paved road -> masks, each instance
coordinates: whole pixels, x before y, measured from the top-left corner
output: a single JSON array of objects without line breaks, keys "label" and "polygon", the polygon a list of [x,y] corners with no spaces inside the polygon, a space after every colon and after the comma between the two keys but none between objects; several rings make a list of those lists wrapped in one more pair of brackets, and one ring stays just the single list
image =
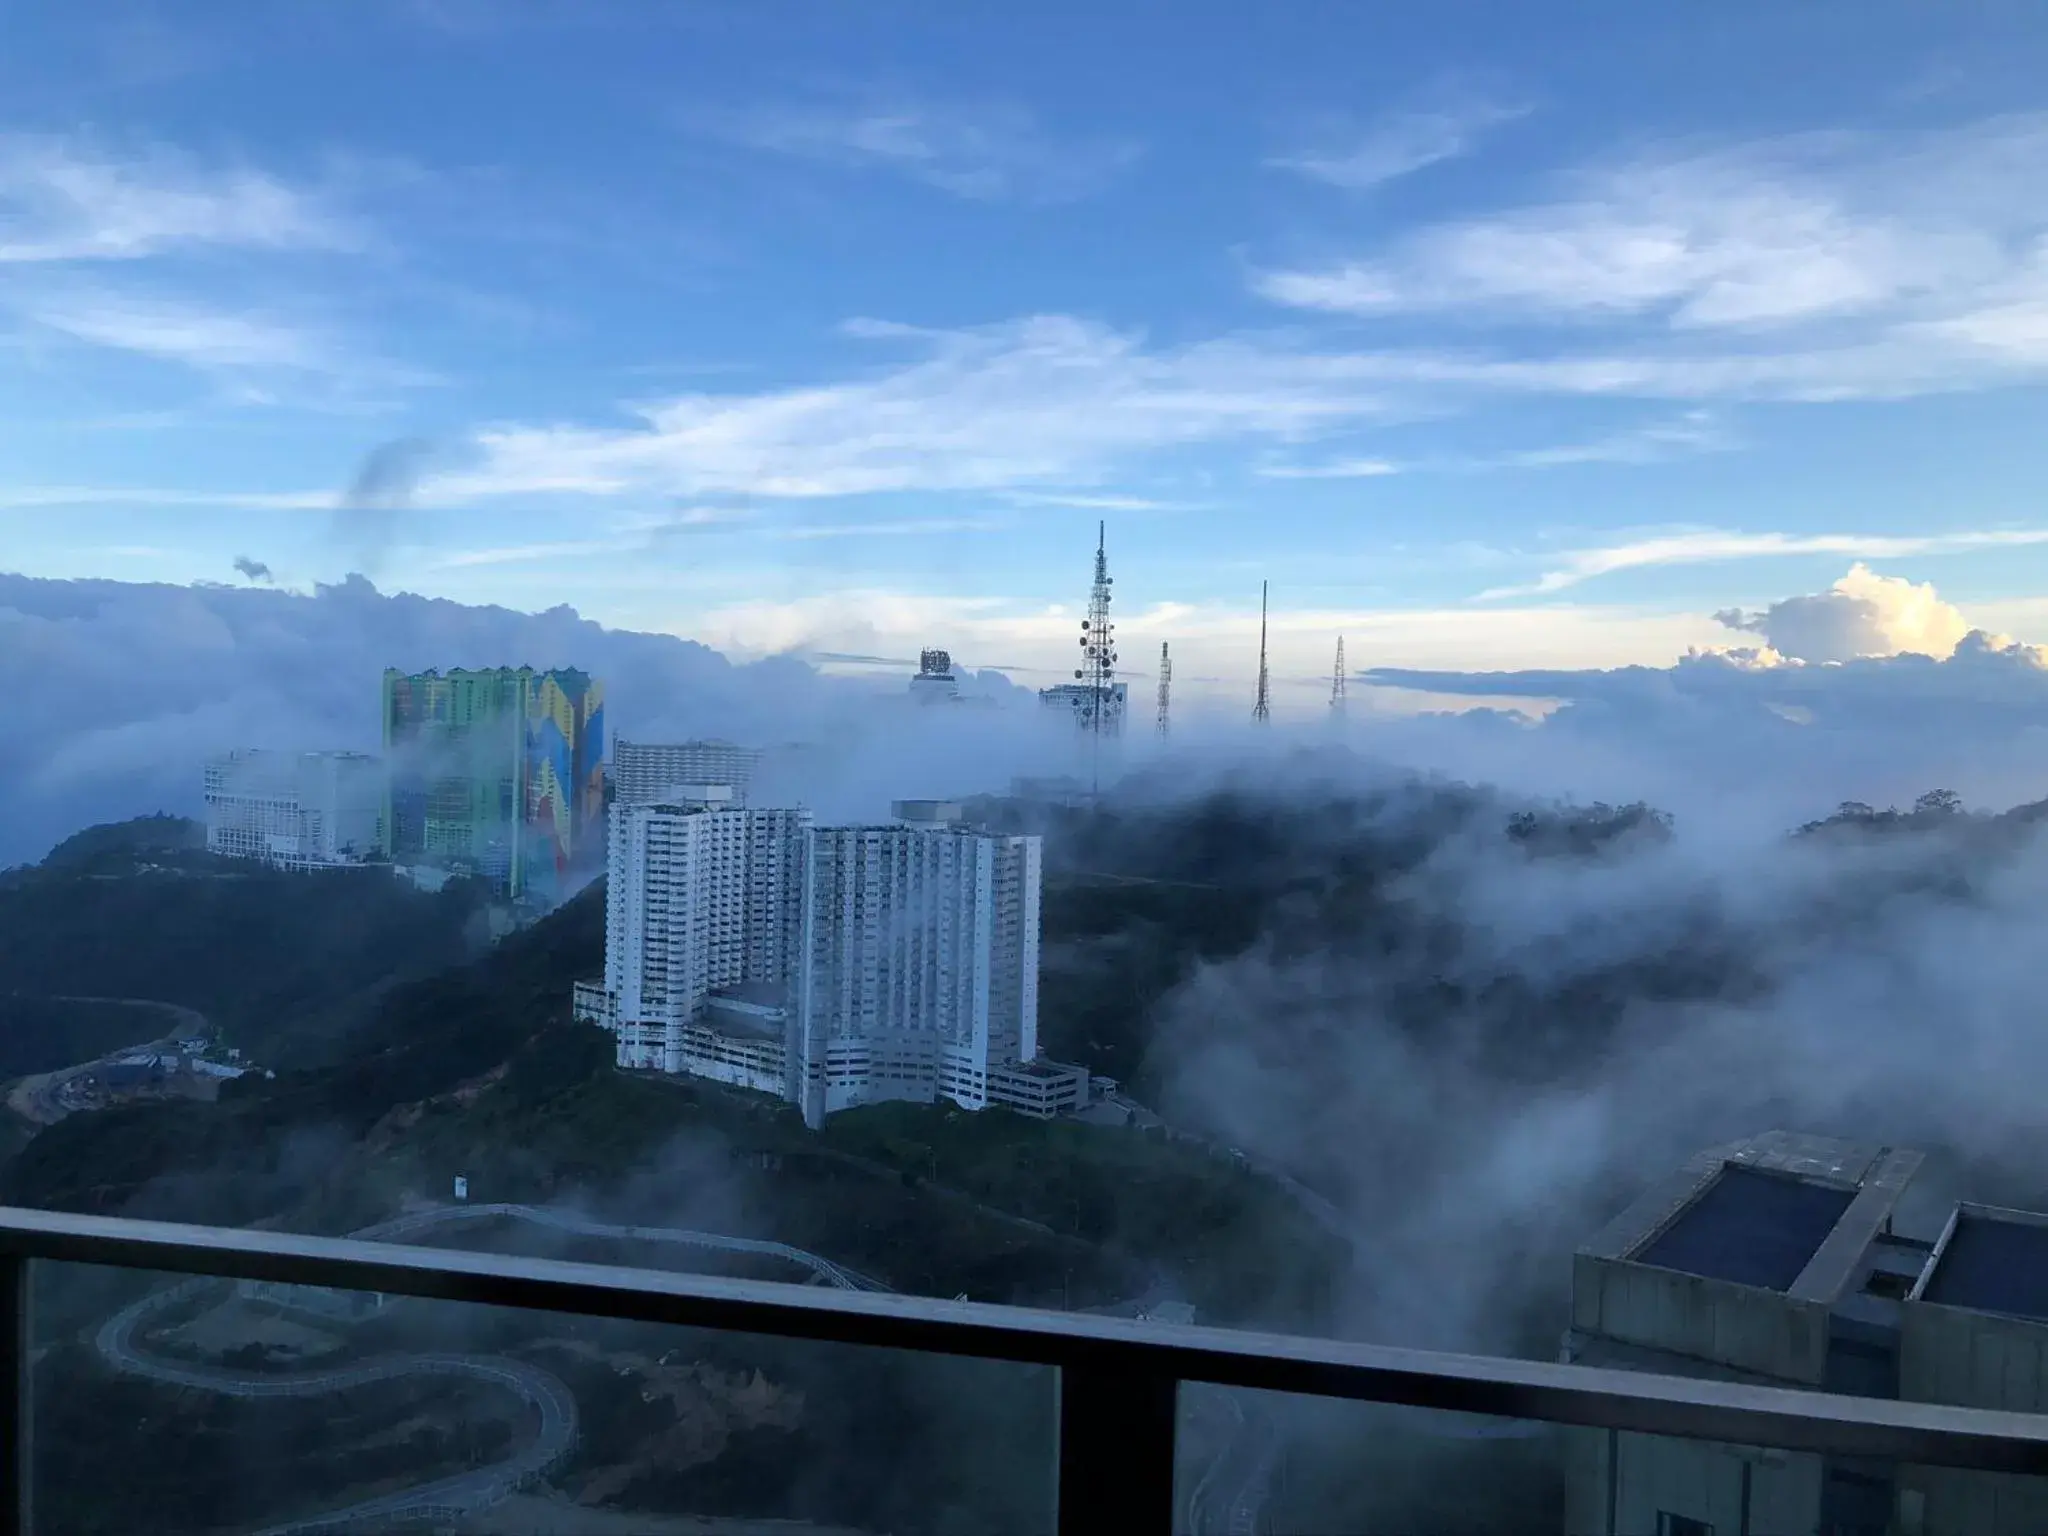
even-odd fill
[{"label": "paved road", "polygon": [[1191,1486],[1175,1525],[1181,1536],[1258,1536],[1281,1456],[1282,1436],[1273,1416],[1259,1395],[1210,1387],[1206,1407],[1223,1418],[1227,1426],[1222,1447]]},{"label": "paved road", "polygon": [[[480,1381],[511,1392],[538,1415],[538,1430],[526,1444],[498,1463],[430,1481],[266,1530],[261,1536],[304,1536],[377,1519],[458,1518],[483,1510],[550,1471],[574,1447],[578,1430],[575,1398],[559,1378],[534,1365],[495,1356],[428,1353],[391,1354],[346,1367],[297,1373],[244,1372],[151,1354],[144,1324],[165,1310],[227,1283],[201,1276],[149,1294],[107,1320],[94,1339],[99,1355],[115,1369],[150,1380],[248,1399],[317,1396],[408,1376],[437,1375]],[[814,1282],[851,1290],[886,1290],[873,1280],[789,1245],[691,1230],[612,1224],[536,1207],[500,1204],[425,1208],[353,1233],[357,1239],[389,1241],[481,1219],[507,1219],[575,1234],[780,1258],[810,1272]]]},{"label": "paved road", "polygon": [[[393,1354],[345,1367],[296,1373],[244,1372],[151,1354],[145,1327],[150,1317],[226,1283],[200,1277],[151,1293],[108,1320],[96,1337],[97,1352],[114,1368],[146,1379],[248,1399],[317,1396],[405,1376],[438,1375],[483,1382],[510,1391],[537,1414],[538,1428],[533,1438],[499,1463],[428,1481],[263,1531],[260,1536],[312,1536],[373,1520],[458,1519],[483,1511],[544,1476],[574,1448],[578,1414],[573,1396],[559,1378],[534,1365],[493,1356],[425,1353]],[[508,1220],[576,1235],[782,1259],[810,1274],[812,1282],[846,1290],[887,1291],[881,1283],[817,1255],[785,1244],[693,1230],[608,1223],[552,1209],[513,1204],[469,1204],[423,1208],[351,1233],[360,1240],[403,1241],[432,1231],[487,1220]],[[1282,1445],[1276,1424],[1254,1395],[1219,1393],[1233,1421],[1231,1434],[1191,1491],[1184,1528],[1191,1536],[1256,1536]]]}]

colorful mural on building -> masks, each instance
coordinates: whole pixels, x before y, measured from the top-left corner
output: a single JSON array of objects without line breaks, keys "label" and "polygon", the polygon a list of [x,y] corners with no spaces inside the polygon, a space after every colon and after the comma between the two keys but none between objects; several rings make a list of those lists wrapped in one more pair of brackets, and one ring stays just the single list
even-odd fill
[{"label": "colorful mural on building", "polygon": [[382,725],[390,779],[385,819],[387,857],[396,863],[480,876],[508,897],[556,900],[602,860],[605,734],[602,683],[579,670],[508,667],[409,674],[387,669],[383,684]]}]

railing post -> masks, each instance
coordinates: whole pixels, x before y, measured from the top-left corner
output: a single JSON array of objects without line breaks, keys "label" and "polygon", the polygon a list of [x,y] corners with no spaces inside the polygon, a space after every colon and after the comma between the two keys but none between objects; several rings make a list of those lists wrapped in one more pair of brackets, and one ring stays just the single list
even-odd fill
[{"label": "railing post", "polygon": [[32,1411],[32,1369],[30,1314],[30,1262],[20,1255],[0,1255],[0,1536],[28,1536],[31,1529]]},{"label": "railing post", "polygon": [[1060,1371],[1057,1527],[1060,1536],[1110,1532],[1135,1536],[1171,1536],[1174,1525],[1175,1443],[1178,1383],[1171,1377],[1062,1366]]}]

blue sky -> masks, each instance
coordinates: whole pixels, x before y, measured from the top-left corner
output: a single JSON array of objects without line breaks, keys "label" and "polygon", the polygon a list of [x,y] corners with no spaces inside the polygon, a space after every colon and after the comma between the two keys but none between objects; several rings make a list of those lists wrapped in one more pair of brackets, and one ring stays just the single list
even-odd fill
[{"label": "blue sky", "polygon": [[1975,622],[2048,641],[2048,32],[2032,4],[1566,4],[518,5],[446,0],[275,7],[0,4],[0,565],[38,575],[237,581],[237,556],[300,588],[363,568],[381,585],[674,632],[734,649],[901,653],[936,642],[980,664],[1063,665],[1099,518],[1108,520],[1130,662],[1172,639],[1190,677],[1246,671],[1260,579],[1273,581],[1281,670],[1322,671],[1339,630],[1355,663],[1462,669],[1666,662],[1688,645],[1741,642],[1710,615],[1828,587],[1856,561],[1936,587]]}]

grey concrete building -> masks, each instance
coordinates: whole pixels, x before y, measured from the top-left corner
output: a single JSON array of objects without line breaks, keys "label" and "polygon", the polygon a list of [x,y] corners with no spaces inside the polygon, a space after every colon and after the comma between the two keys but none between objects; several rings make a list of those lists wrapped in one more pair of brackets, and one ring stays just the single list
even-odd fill
[{"label": "grey concrete building", "polygon": [[[1564,1358],[1602,1366],[1885,1397],[1899,1396],[1902,1316],[1933,1245],[1894,1232],[1893,1211],[1922,1158],[1913,1152],[1776,1132],[1702,1153],[1640,1197],[1574,1255],[1573,1314]],[[1574,1430],[1566,1433],[1566,1533],[1580,1536],[1887,1536],[1895,1524],[1893,1468],[1808,1455],[1606,1431]]]},{"label": "grey concrete building", "polygon": [[[1899,1396],[1914,1401],[2032,1413],[2048,1412],[2048,1216],[1966,1204],[1956,1207],[1912,1290],[1903,1314]],[[1899,1536],[2037,1536],[2048,1531],[2048,1479],[1907,1466],[1898,1473]]]}]

